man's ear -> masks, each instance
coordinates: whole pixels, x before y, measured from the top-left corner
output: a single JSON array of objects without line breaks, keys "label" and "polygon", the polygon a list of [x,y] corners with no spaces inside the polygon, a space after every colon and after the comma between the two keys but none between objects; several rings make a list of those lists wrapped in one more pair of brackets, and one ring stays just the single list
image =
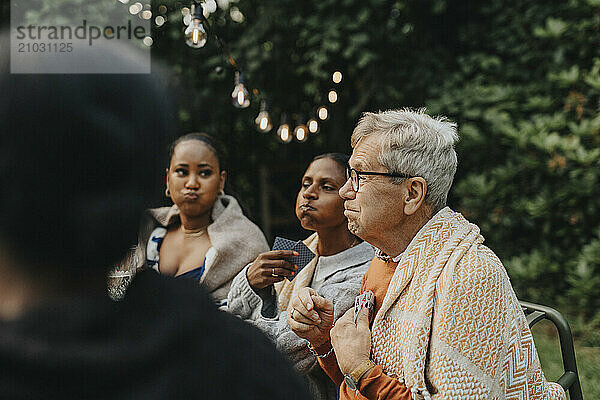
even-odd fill
[{"label": "man's ear", "polygon": [[223,191],[224,189],[225,181],[226,183],[227,172],[223,170],[223,171],[220,172],[220,178],[219,191]]},{"label": "man's ear", "polygon": [[412,178],[408,178],[408,183],[406,195],[404,202],[404,213],[407,215],[411,215],[417,212],[422,206],[424,202],[425,197],[427,193],[427,184],[425,180],[421,177],[416,177]]}]

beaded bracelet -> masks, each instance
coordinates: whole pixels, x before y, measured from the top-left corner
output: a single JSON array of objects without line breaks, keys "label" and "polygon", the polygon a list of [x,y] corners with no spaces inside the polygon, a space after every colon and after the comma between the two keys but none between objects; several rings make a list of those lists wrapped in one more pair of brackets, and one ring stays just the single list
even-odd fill
[{"label": "beaded bracelet", "polygon": [[319,358],[324,358],[328,356],[332,353],[333,349],[333,347],[326,353],[322,355],[319,355],[312,347],[308,341],[306,341],[306,344],[310,352],[315,356]]}]

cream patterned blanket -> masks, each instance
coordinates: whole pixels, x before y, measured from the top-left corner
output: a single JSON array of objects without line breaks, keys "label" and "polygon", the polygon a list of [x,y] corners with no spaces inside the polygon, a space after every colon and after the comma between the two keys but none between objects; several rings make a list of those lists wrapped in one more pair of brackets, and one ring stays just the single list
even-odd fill
[{"label": "cream patterned blanket", "polygon": [[375,318],[372,331],[372,353],[374,359],[388,375],[397,377],[410,388],[415,399],[565,399],[565,393],[558,384],[547,382],[542,372],[530,330],[502,263],[492,251],[482,244],[484,240],[477,226],[468,222],[460,213],[444,208],[423,227],[408,246],[397,267],[381,307]]}]

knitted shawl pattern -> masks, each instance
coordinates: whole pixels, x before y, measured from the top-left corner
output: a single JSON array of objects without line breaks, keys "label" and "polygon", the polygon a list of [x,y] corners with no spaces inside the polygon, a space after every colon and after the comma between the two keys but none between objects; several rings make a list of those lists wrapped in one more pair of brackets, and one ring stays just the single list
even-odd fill
[{"label": "knitted shawl pattern", "polygon": [[565,399],[565,392],[558,384],[547,382],[543,374],[530,330],[502,263],[492,251],[482,244],[484,240],[477,226],[469,222],[460,214],[446,207],[435,215],[417,234],[408,246],[396,268],[382,305],[375,318],[372,330],[372,358],[390,376],[396,377],[410,388],[414,399]]}]

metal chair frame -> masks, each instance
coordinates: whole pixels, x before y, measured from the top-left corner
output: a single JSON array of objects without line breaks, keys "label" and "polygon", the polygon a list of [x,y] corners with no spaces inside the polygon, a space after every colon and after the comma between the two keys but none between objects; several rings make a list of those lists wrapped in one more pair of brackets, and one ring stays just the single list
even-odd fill
[{"label": "metal chair frame", "polygon": [[528,323],[530,328],[538,322],[544,319],[551,321],[555,326],[558,332],[563,363],[564,373],[557,381],[569,394],[571,400],[583,400],[582,392],[577,368],[574,348],[573,339],[570,327],[566,319],[555,309],[545,306],[524,301],[520,301]]}]

